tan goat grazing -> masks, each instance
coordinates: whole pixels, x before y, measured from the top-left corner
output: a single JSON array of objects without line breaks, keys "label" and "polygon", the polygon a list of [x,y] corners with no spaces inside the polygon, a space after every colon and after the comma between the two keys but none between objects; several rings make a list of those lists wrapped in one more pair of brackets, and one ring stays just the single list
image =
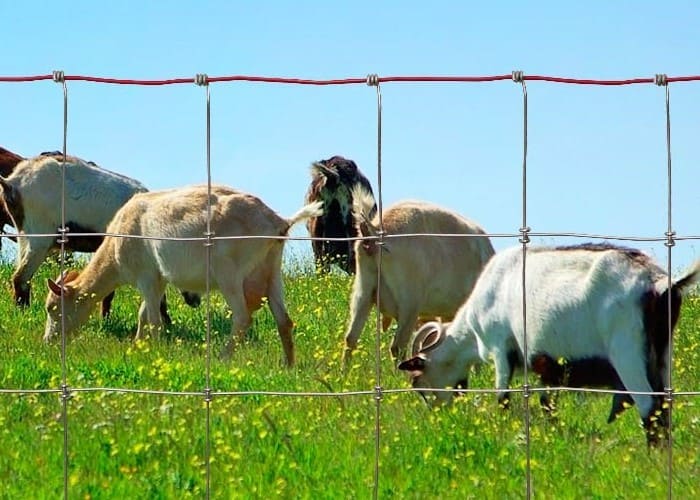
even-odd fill
[{"label": "tan goat grazing", "polygon": [[[142,296],[136,339],[151,333],[157,336],[161,327],[159,304],[167,283],[194,292],[206,292],[206,279],[209,272],[210,288],[220,290],[233,314],[230,340],[224,350],[224,356],[231,353],[237,340],[242,340],[251,323],[251,314],[261,306],[263,297],[267,297],[269,305],[276,322],[288,365],[294,364],[293,324],[286,311],[281,271],[284,238],[293,225],[321,212],[321,203],[307,204],[289,219],[282,218],[256,197],[224,186],[211,186],[211,230],[217,239],[211,248],[211,269],[207,269],[206,247],[202,241],[167,240],[158,238],[201,238],[206,230],[208,196],[206,185],[137,194],[118,211],[107,229],[107,234],[137,236],[141,238],[107,236],[93,257],[81,273],[72,272],[56,282],[48,280],[49,292],[46,300],[47,318],[44,339],[49,340],[61,331],[61,295],[65,301],[64,327],[68,334],[86,322],[96,302],[120,285],[130,284],[138,288]],[[249,239],[243,236],[257,236]]]},{"label": "tan goat grazing", "polygon": [[[437,316],[449,322],[470,293],[483,267],[495,252],[483,229],[478,224],[444,208],[422,201],[402,201],[384,211],[383,224],[386,235],[381,248],[375,240],[357,240],[355,244],[356,262],[356,275],[351,296],[350,319],[345,338],[345,350],[343,360],[346,367],[377,296],[379,250],[383,247],[379,295],[380,313],[385,317],[384,326],[388,324],[387,318],[396,318],[398,325],[391,347],[392,356],[397,357],[405,350],[418,320]],[[375,199],[361,189],[353,192],[355,218],[358,222],[359,237],[377,236],[379,232],[379,214],[370,219],[369,214]],[[404,234],[485,235],[481,236],[428,236],[394,237]]]}]

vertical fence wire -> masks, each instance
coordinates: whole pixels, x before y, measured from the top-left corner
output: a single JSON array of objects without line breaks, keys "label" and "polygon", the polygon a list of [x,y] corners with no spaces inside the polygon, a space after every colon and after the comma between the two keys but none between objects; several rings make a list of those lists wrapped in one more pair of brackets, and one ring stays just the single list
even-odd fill
[{"label": "vertical fence wire", "polygon": [[664,404],[668,409],[668,433],[667,460],[668,488],[667,493],[668,499],[672,498],[673,490],[673,483],[672,479],[673,471],[673,407],[674,400],[673,395],[672,371],[673,353],[674,346],[672,333],[673,329],[672,306],[673,295],[671,292],[673,283],[672,276],[672,249],[675,244],[672,220],[672,176],[671,143],[670,97],[667,78],[665,74],[658,74],[655,79],[655,83],[665,88],[665,114],[666,136],[667,176],[667,225],[665,246],[667,247],[667,285],[668,289],[667,298],[667,329],[668,341],[666,365],[667,378],[664,390]]},{"label": "vertical fence wire", "polygon": [[203,393],[205,405],[205,450],[204,454],[205,470],[205,498],[209,499],[211,495],[211,407],[212,399],[211,376],[211,290],[212,258],[213,234],[211,228],[211,205],[212,201],[211,194],[211,107],[210,90],[207,74],[198,74],[195,78],[195,85],[205,86],[206,100],[206,165],[207,187],[207,216],[205,233],[206,275],[205,279],[206,301],[206,326],[205,385]]},{"label": "vertical fence wire", "polygon": [[527,312],[526,287],[526,268],[527,248],[530,241],[529,236],[530,229],[527,225],[527,149],[528,143],[527,126],[528,122],[527,105],[527,89],[522,71],[513,71],[512,76],[513,81],[521,85],[523,96],[523,148],[522,171],[522,224],[520,230],[521,236],[519,240],[522,246],[522,273],[521,277],[522,289],[522,311],[524,374],[523,393],[525,414],[524,419],[526,466],[526,498],[530,500],[532,491],[531,464],[530,406],[529,402],[530,396],[528,361]]},{"label": "vertical fence wire", "polygon": [[380,291],[381,279],[384,230],[383,221],[382,186],[382,107],[381,90],[378,75],[370,74],[367,78],[367,85],[376,87],[377,105],[377,180],[378,184],[377,209],[379,217],[379,239],[377,243],[379,250],[377,260],[376,324],[375,345],[375,391],[374,395],[375,401],[375,450],[373,488],[373,499],[377,499],[379,494],[380,466],[381,422],[381,403],[382,399],[381,368],[381,339],[382,327],[380,303]]},{"label": "vertical fence wire", "polygon": [[[68,499],[69,471],[70,466],[69,457],[69,441],[68,408],[70,394],[67,381],[67,337],[65,329],[65,294],[61,293],[60,301],[61,317],[61,415],[63,430],[63,498]],[[63,92],[63,119],[62,142],[61,185],[61,204],[60,208],[61,220],[61,226],[58,230],[60,235],[58,241],[60,246],[59,269],[61,278],[58,282],[63,289],[63,277],[66,265],[66,248],[67,238],[65,196],[65,177],[67,150],[68,104],[68,98],[67,87],[63,71],[53,71],[53,82],[61,84]]]}]

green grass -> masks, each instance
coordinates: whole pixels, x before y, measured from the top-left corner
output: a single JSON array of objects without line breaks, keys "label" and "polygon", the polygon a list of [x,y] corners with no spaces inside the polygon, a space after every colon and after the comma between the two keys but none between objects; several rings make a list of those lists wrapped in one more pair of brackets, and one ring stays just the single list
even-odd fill
[{"label": "green grass", "polygon": [[[373,394],[341,396],[333,392],[361,390],[372,391],[375,386],[374,319],[369,320],[348,376],[341,377],[340,360],[352,278],[338,275],[318,277],[298,266],[285,276],[288,309],[296,324],[297,367],[283,368],[281,346],[269,310],[258,311],[249,340],[225,363],[216,356],[228,336],[229,317],[220,295],[213,295],[211,386],[214,391],[327,392],[323,397],[262,395],[216,396],[211,403],[211,493],[213,498],[372,498],[374,481],[376,404]],[[73,395],[68,402],[68,485],[70,498],[202,498],[206,489],[206,409],[203,395],[144,394],[83,389],[102,387],[167,391],[202,392],[206,381],[205,311],[186,307],[177,293],[169,290],[169,303],[175,324],[159,341],[132,342],[139,299],[135,291],[127,288],[118,290],[112,317],[103,322],[96,315],[67,345],[66,378]],[[499,410],[493,394],[467,394],[450,407],[429,411],[414,393],[388,393],[380,401],[379,498],[522,498],[525,494],[526,454],[523,399],[515,395],[510,411]],[[63,495],[64,429],[59,393],[39,394],[30,390],[59,389],[63,380],[60,346],[42,344],[44,279],[57,271],[49,265],[33,280],[34,301],[28,310],[15,308],[9,290],[10,263],[1,265],[0,276],[5,289],[0,294],[0,388],[28,390],[22,394],[0,392],[0,498],[59,498]],[[533,400],[530,431],[534,498],[665,498],[668,481],[668,450],[648,450],[636,410],[626,411],[616,423],[606,425],[611,396],[571,393],[560,395],[558,418],[546,418]],[[674,407],[673,490],[678,498],[700,498],[700,482],[697,477],[700,442],[700,399],[678,396]],[[686,300],[675,338],[674,389],[697,391],[700,362],[700,298]],[[394,369],[388,354],[389,335],[382,336],[382,387],[388,389],[408,387],[405,377]],[[472,387],[492,388],[493,370],[487,365],[472,376]]]}]

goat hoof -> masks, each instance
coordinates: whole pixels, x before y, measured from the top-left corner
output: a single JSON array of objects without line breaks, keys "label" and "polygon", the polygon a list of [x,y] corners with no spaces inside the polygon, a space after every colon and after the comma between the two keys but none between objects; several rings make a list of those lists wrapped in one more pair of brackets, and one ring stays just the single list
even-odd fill
[{"label": "goat hoof", "polygon": [[219,357],[223,361],[230,361],[235,350],[237,345],[236,341],[228,341],[221,351]]},{"label": "goat hoof", "polygon": [[668,445],[669,439],[668,434],[665,429],[659,428],[655,428],[653,429],[647,429],[647,433],[646,435],[648,448],[664,448]]},{"label": "goat hoof", "polygon": [[27,307],[30,305],[30,301],[29,294],[27,293],[23,293],[21,294],[17,294],[15,298],[15,304],[20,307]]}]

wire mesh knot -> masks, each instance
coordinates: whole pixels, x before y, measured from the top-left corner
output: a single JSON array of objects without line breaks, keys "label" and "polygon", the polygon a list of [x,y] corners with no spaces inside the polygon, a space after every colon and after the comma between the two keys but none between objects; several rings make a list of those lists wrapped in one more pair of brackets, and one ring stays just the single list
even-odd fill
[{"label": "wire mesh knot", "polygon": [[675,246],[675,238],[676,232],[674,231],[667,231],[666,233],[665,231],[666,240],[664,244],[667,247],[671,247]]},{"label": "wire mesh knot", "polygon": [[658,86],[667,86],[668,84],[668,78],[666,74],[656,74],[654,80],[655,84]]},{"label": "wire mesh knot", "polygon": [[379,229],[375,237],[375,241],[376,245],[380,247],[383,250],[387,250],[388,252],[388,248],[384,245],[386,245],[384,237],[387,233],[383,229]]},{"label": "wire mesh knot", "polygon": [[199,86],[207,86],[208,84],[208,75],[206,74],[196,74],[195,78],[194,79],[194,83]]},{"label": "wire mesh knot", "polygon": [[205,232],[204,235],[206,238],[206,240],[204,244],[207,247],[213,246],[213,238],[215,234],[214,232]]},{"label": "wire mesh knot", "polygon": [[523,384],[522,388],[523,392],[523,396],[526,401],[529,399],[532,394],[532,392],[530,388],[530,385],[526,383],[527,384]]},{"label": "wire mesh knot", "polygon": [[210,403],[213,399],[213,394],[211,388],[205,388],[203,392],[204,400],[205,402]]},{"label": "wire mesh knot", "polygon": [[528,226],[524,227],[521,227],[519,230],[521,237],[519,238],[519,242],[522,243],[528,243],[530,242],[529,233],[532,229]]},{"label": "wire mesh knot", "polygon": [[374,389],[374,397],[375,401],[379,401],[383,399],[383,390],[381,386],[375,386]]},{"label": "wire mesh knot", "polygon": [[72,394],[70,390],[68,385],[64,383],[64,384],[61,385],[61,392],[60,397],[61,401],[66,402],[70,399],[72,398]]},{"label": "wire mesh knot", "polygon": [[665,392],[664,400],[666,404],[670,406],[672,403],[674,398],[673,397],[673,393],[674,391],[672,387],[664,387],[664,394]]},{"label": "wire mesh knot", "polygon": [[366,82],[368,86],[378,86],[379,84],[379,79],[378,74],[368,74],[367,77]]},{"label": "wire mesh knot", "polygon": [[65,81],[65,76],[64,71],[56,70],[55,69],[52,73],[53,77],[53,81],[57,83],[64,83]]},{"label": "wire mesh knot", "polygon": [[64,227],[59,227],[57,230],[60,235],[58,239],[57,238],[57,243],[62,244],[64,244],[68,242],[67,234],[69,231],[68,227],[62,226]]},{"label": "wire mesh knot", "polygon": [[516,71],[512,71],[512,80],[516,83],[523,83],[524,81],[524,74],[522,70],[514,70]]}]

